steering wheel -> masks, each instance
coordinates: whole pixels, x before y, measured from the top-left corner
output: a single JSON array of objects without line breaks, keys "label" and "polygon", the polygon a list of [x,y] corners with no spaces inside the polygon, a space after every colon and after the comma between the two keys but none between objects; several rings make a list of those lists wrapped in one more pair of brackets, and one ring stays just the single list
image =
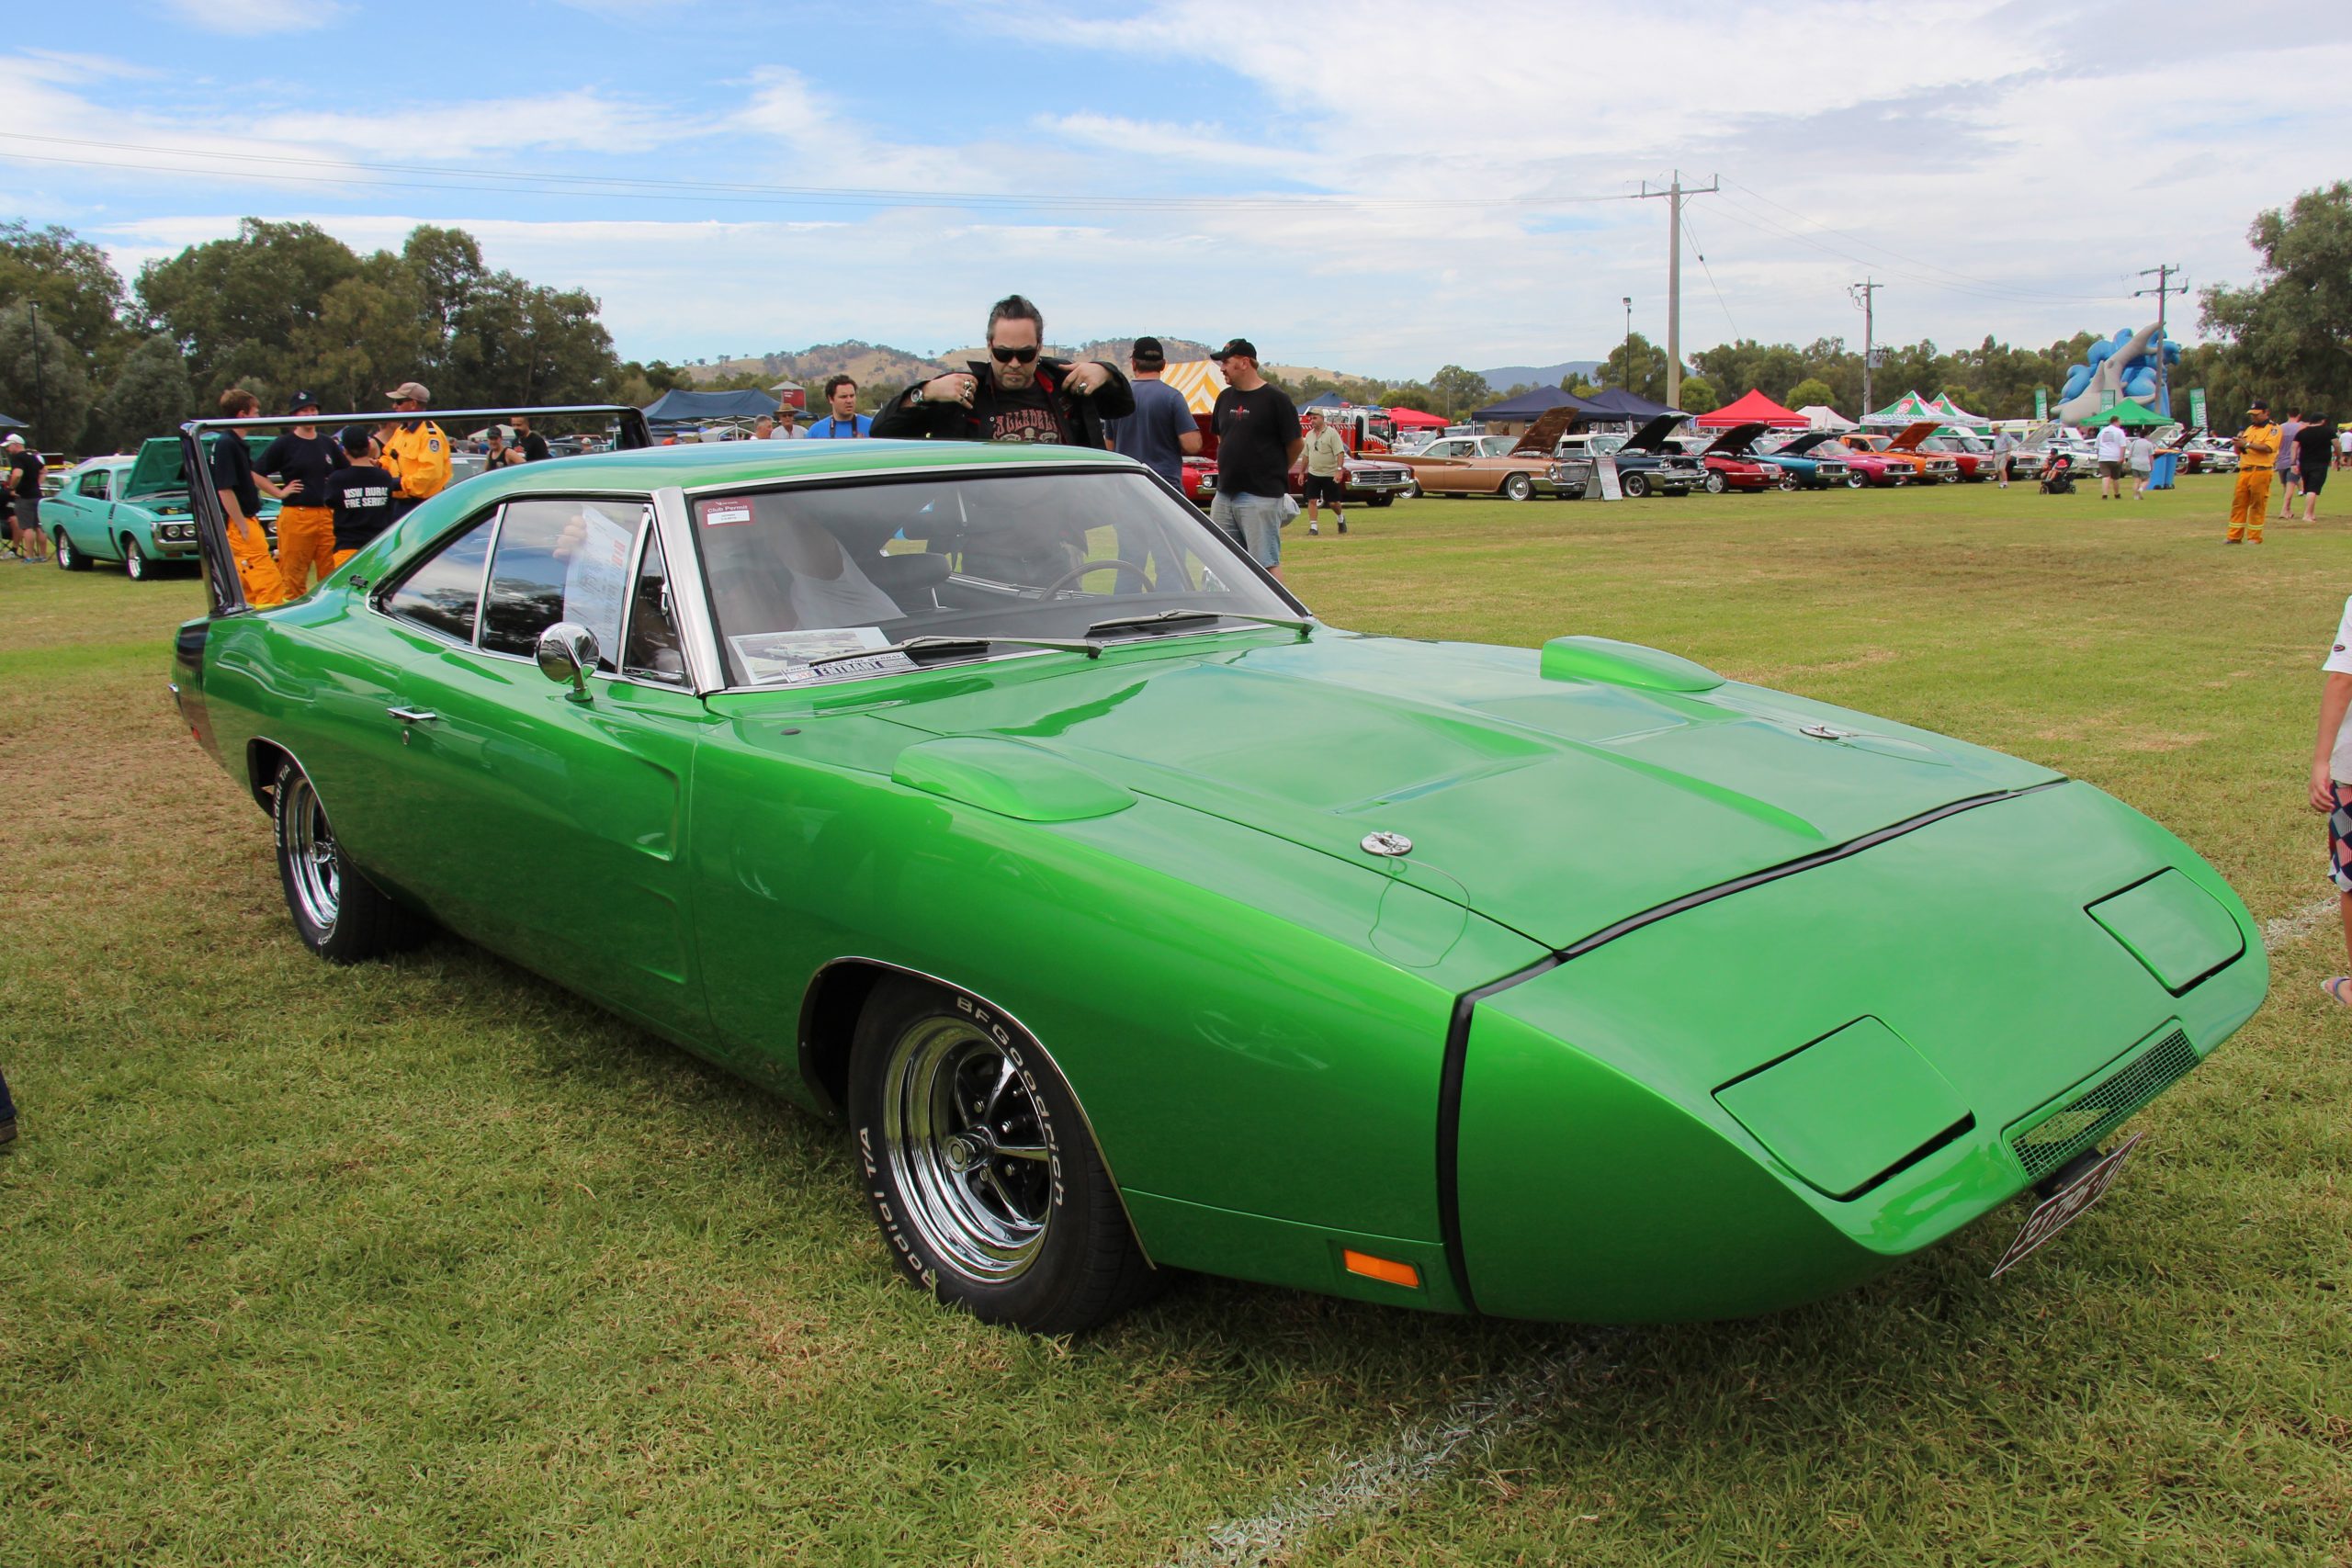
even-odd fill
[{"label": "steering wheel", "polygon": [[1103,570],[1114,570],[1124,575],[1131,573],[1143,592],[1150,592],[1151,584],[1145,568],[1124,558],[1113,558],[1087,561],[1067,571],[1042,591],[1039,597],[1049,599],[1069,585],[1093,572]]}]

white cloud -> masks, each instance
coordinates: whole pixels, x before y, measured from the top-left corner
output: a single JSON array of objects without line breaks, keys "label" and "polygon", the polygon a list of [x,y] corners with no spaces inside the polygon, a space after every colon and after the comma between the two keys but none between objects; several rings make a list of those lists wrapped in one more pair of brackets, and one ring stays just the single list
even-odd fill
[{"label": "white cloud", "polygon": [[277,35],[314,29],[344,19],[349,8],[337,0],[161,0],[161,8],[187,26],[202,30],[241,36]]}]

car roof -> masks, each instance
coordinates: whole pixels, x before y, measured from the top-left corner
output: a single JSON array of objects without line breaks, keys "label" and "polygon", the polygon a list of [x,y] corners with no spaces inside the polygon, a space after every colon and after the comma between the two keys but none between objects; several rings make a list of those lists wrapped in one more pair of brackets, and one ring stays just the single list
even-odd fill
[{"label": "car roof", "polygon": [[949,441],[863,439],[839,442],[804,437],[781,441],[743,440],[597,452],[510,468],[483,480],[506,490],[582,486],[624,490],[733,485],[820,474],[851,475],[919,468],[957,468],[1083,463],[1136,468],[1134,459],[1091,447]]}]

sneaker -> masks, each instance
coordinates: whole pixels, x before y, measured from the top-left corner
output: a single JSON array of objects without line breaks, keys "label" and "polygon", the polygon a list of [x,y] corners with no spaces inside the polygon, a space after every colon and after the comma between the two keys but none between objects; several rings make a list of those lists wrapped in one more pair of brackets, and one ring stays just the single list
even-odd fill
[{"label": "sneaker", "polygon": [[1319,527],[1311,522],[1307,531],[1310,536],[1319,536]]},{"label": "sneaker", "polygon": [[1337,526],[1337,532],[1341,535],[1346,535],[1349,530],[1344,519],[1339,519]]},{"label": "sneaker", "polygon": [[2225,545],[2234,546],[2244,543],[2243,539],[2239,537],[2226,537],[2224,541]]},{"label": "sneaker", "polygon": [[12,1145],[17,1136],[17,1126],[16,1117],[12,1115],[5,1120],[0,1120],[0,1148]]}]

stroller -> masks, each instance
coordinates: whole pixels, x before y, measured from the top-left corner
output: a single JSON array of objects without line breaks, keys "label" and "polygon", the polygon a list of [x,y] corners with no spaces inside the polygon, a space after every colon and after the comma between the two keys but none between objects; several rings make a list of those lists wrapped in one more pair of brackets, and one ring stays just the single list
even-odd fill
[{"label": "stroller", "polygon": [[2040,482],[2040,493],[2050,495],[2073,493],[2075,485],[2072,477],[2073,459],[2067,453],[2052,451],[2044,466]]}]

